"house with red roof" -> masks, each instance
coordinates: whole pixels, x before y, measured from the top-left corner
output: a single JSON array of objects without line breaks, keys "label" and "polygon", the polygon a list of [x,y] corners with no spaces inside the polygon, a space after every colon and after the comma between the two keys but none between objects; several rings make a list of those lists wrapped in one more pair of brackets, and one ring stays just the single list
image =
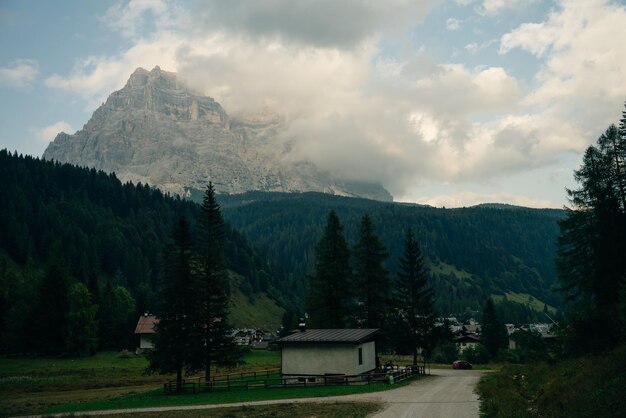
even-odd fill
[{"label": "house with red roof", "polygon": [[146,313],[139,317],[137,325],[135,330],[135,334],[139,335],[139,344],[138,351],[154,349],[154,342],[155,326],[159,323],[159,319],[156,316]]}]

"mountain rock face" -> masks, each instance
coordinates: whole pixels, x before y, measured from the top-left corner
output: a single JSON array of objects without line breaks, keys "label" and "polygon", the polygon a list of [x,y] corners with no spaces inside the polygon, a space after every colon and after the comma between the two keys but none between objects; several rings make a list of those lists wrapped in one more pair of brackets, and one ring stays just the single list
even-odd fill
[{"label": "mountain rock face", "polygon": [[116,173],[121,180],[146,183],[171,193],[187,196],[191,190],[204,190],[209,181],[213,182],[218,192],[231,194],[254,190],[265,191],[295,192],[312,191],[389,201],[393,198],[381,185],[341,180],[318,168],[310,161],[293,161],[288,158],[289,143],[283,144],[276,141],[284,123],[278,115],[268,112],[245,118],[230,118],[220,104],[211,98],[194,94],[178,81],[175,74],[156,67],[151,71],[140,68],[135,71],[122,89],[113,93],[94,113],[83,129],[72,135],[61,132],[48,146],[42,157]]}]

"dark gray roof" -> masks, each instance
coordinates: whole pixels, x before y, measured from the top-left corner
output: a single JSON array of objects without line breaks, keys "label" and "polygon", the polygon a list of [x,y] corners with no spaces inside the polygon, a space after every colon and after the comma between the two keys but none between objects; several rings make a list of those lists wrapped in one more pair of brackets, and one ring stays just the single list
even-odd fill
[{"label": "dark gray roof", "polygon": [[356,344],[365,342],[371,340],[378,333],[379,329],[307,329],[305,332],[297,331],[276,341],[279,343],[349,343]]}]

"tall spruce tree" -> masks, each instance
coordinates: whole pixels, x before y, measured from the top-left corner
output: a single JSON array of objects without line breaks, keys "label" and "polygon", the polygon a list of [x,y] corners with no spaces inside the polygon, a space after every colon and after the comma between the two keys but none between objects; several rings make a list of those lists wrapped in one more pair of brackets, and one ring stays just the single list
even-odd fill
[{"label": "tall spruce tree", "polygon": [[375,233],[371,219],[368,215],[364,215],[361,220],[359,240],[354,249],[355,263],[354,286],[357,297],[357,305],[355,309],[357,326],[368,328],[387,328],[390,307],[391,283],[389,274],[383,265],[389,254]]},{"label": "tall spruce tree", "polygon": [[307,310],[310,315],[312,326],[323,328],[345,328],[352,308],[350,287],[351,283],[351,270],[349,262],[350,254],[348,247],[342,232],[343,228],[334,209],[328,214],[326,226],[322,237],[315,248],[316,259],[315,274],[309,277],[309,287],[307,301]]},{"label": "tall spruce tree", "polygon": [[32,327],[33,348],[38,352],[45,354],[62,354],[65,350],[65,337],[67,329],[67,323],[69,278],[66,265],[61,255],[60,245],[58,242],[54,244],[45,274],[39,288],[38,300],[34,312],[34,316],[31,321]]},{"label": "tall spruce tree", "polygon": [[71,284],[68,294],[68,311],[66,315],[66,332],[65,341],[66,353],[72,356],[82,356],[95,355],[97,348],[97,332],[98,324],[96,316],[97,306],[92,303],[91,296],[86,286],[79,282]]},{"label": "tall spruce tree", "polygon": [[160,293],[158,314],[159,322],[156,329],[154,350],[148,353],[149,365],[149,371],[161,373],[176,373],[177,391],[182,388],[183,367],[189,372],[200,369],[202,364],[202,335],[199,331],[197,315],[199,302],[198,293],[199,283],[197,275],[197,264],[193,249],[191,232],[187,220],[182,216],[175,226],[171,238],[171,242],[167,247],[165,257],[165,273],[163,277],[164,282]]},{"label": "tall spruce tree", "polygon": [[399,270],[394,293],[394,310],[403,332],[412,348],[413,364],[417,365],[417,349],[422,347],[425,362],[429,349],[434,327],[435,316],[433,307],[434,303],[432,290],[428,287],[428,274],[424,265],[424,260],[418,244],[410,228],[405,236],[404,252],[399,264]]},{"label": "tall spruce tree", "polygon": [[507,347],[508,343],[508,334],[506,328],[503,323],[501,323],[497,316],[494,303],[490,297],[485,303],[482,314],[481,331],[481,342],[491,357],[493,358],[497,356],[499,350]]},{"label": "tall spruce tree", "polygon": [[558,243],[557,269],[562,291],[567,299],[569,349],[573,351],[596,352],[614,346],[624,339],[624,334],[620,331],[625,325],[619,314],[619,306],[624,303],[620,288],[626,285],[626,213],[626,115],[626,111],[618,128],[612,124],[599,138],[595,146],[590,146],[584,154],[582,166],[574,172],[574,177],[579,185],[578,189],[568,190],[571,207],[567,209],[567,216],[560,224],[561,233]]},{"label": "tall spruce tree", "polygon": [[233,348],[232,339],[228,335],[230,328],[228,321],[228,308],[230,292],[229,279],[224,253],[225,237],[225,225],[220,211],[220,207],[216,200],[214,186],[209,182],[198,216],[198,243],[200,263],[200,271],[201,289],[199,293],[201,297],[199,320],[198,325],[203,335],[202,344],[206,384],[210,382],[211,366],[227,358],[231,364],[233,360],[230,355],[226,355],[228,350]]}]

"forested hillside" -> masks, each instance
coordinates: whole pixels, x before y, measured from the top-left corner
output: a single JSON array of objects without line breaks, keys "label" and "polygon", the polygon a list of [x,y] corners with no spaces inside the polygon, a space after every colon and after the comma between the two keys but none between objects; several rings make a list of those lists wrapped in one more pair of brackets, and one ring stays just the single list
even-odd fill
[{"label": "forested hillside", "polygon": [[[155,291],[161,283],[163,252],[174,223],[181,216],[186,216],[191,224],[195,223],[198,205],[192,202],[170,197],[145,185],[123,184],[112,174],[10,154],[4,149],[0,153],[0,282],[0,322],[1,350],[18,351],[31,349],[34,342],[32,336],[45,329],[46,313],[42,308],[54,295],[47,293],[44,277],[50,272],[52,263],[58,271],[65,271],[70,283],[82,283],[88,288],[94,303],[98,306],[100,348],[134,347],[133,332],[137,315],[147,310],[153,311]],[[229,269],[237,276],[235,294],[246,294],[251,302],[260,291],[284,306],[299,302],[298,296],[292,292],[289,279],[279,268],[270,265],[252,249],[241,234],[227,225],[226,232],[226,255]]]},{"label": "forested hillside", "polygon": [[255,246],[265,252],[270,259],[282,265],[292,276],[298,295],[305,292],[306,276],[314,270],[314,245],[320,238],[323,225],[329,211],[334,208],[345,227],[345,235],[350,245],[354,245],[361,216],[367,213],[371,217],[377,233],[391,254],[386,267],[395,275],[406,229],[412,228],[428,261],[432,275],[431,283],[436,293],[436,307],[440,314],[462,314],[467,308],[478,310],[490,295],[501,295],[499,308],[504,318],[518,322],[534,317],[547,320],[541,313],[545,304],[556,307],[561,305],[559,298],[552,291],[556,277],[554,265],[558,227],[557,221],[563,217],[563,211],[548,209],[540,210],[501,205],[483,205],[469,208],[447,209],[407,204],[379,202],[314,193],[285,194],[277,193],[268,194],[251,192],[239,196],[219,196],[225,218],[245,234]]}]

